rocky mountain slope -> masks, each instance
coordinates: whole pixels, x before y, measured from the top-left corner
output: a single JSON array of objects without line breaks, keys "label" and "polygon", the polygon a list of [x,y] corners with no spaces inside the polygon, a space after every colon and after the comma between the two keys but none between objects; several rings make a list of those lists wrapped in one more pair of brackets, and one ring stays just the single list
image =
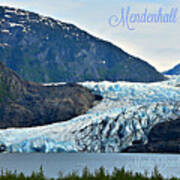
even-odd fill
[{"label": "rocky mountain slope", "polygon": [[162,74],[171,75],[180,75],[180,64],[177,65],[171,69],[167,71],[166,71]]},{"label": "rocky mountain slope", "polygon": [[7,68],[0,62],[0,128],[19,127],[29,127],[33,126],[49,124],[54,122],[58,122],[68,120],[74,117],[82,114],[86,112],[89,108],[93,106],[94,101],[95,101],[97,96],[93,95],[90,90],[79,85],[71,84],[55,86],[49,86],[47,87],[39,84],[33,83],[28,82],[22,79],[15,73],[11,70]]},{"label": "rocky mountain slope", "polygon": [[[94,92],[95,94],[103,96],[103,100],[95,106],[88,110],[86,114],[74,118],[65,122],[61,122],[39,127],[15,129],[0,130],[0,142],[2,148],[9,152],[90,152],[123,152],[135,145],[139,145],[143,146],[150,143],[154,150],[154,152],[167,152],[168,146],[172,149],[173,147],[173,152],[180,153],[179,149],[177,149],[179,141],[179,122],[175,122],[180,118],[180,91],[176,84],[180,84],[180,76],[174,76],[167,81],[156,83],[139,83],[117,82],[114,83],[105,81],[103,82],[85,82],[80,84]],[[166,142],[169,142],[166,149]]]},{"label": "rocky mountain slope", "polygon": [[5,65],[14,70],[24,78],[24,79],[37,82],[77,82],[90,80],[99,81],[106,80],[115,81],[119,80],[137,82],[151,82],[164,80],[163,75],[158,72],[152,66],[138,58],[132,56],[128,54],[121,49],[108,42],[102,40],[93,36],[71,24],[64,23],[58,20],[38,15],[38,14],[18,9],[6,7],[0,7],[0,59]]},{"label": "rocky mountain slope", "polygon": [[179,119],[169,122],[163,122],[158,124],[153,127],[148,136],[148,143],[144,145],[139,142],[128,148],[123,151],[126,152],[139,152],[164,153],[180,153],[180,120]]}]

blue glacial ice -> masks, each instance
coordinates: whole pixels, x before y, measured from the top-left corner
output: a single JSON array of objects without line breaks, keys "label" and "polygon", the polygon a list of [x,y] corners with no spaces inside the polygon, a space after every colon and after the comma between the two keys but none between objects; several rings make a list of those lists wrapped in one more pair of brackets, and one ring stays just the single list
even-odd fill
[{"label": "blue glacial ice", "polygon": [[0,144],[6,145],[8,153],[9,152],[76,152],[80,151],[91,152],[120,152],[129,146],[131,146],[134,141],[139,140],[147,144],[147,136],[152,127],[159,122],[175,120],[180,116],[180,87],[178,87],[180,83],[180,76],[173,76],[168,80],[163,82],[153,83],[139,83],[117,82],[85,82],[80,84],[92,90],[96,94],[103,95],[104,99],[85,114],[72,119],[66,122],[56,123],[40,127],[26,128],[13,128],[2,130],[0,130]]}]

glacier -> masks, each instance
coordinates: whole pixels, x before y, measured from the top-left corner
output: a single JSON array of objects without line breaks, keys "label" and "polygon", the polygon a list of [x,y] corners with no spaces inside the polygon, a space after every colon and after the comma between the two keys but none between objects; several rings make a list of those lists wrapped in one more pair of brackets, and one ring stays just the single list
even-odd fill
[{"label": "glacier", "polygon": [[[132,145],[134,141],[139,141],[145,144],[148,141],[147,136],[153,126],[160,122],[176,120],[180,115],[180,76],[169,76],[168,80],[162,82],[150,83],[110,82],[106,81],[100,82],[88,82],[78,83],[92,90],[94,94],[102,95],[103,99],[100,103],[96,105],[85,114],[72,119],[68,121],[43,126],[28,128],[18,128],[0,129],[0,144],[7,146],[7,152],[42,152],[46,153],[53,152],[120,152]],[[58,85],[63,83],[57,83],[53,85]]]}]

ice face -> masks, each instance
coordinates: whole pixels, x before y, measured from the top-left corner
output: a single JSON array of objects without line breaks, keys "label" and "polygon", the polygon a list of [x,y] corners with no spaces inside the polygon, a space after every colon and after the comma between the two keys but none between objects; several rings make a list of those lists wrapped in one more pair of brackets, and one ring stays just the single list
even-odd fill
[{"label": "ice face", "polygon": [[80,84],[92,90],[96,94],[101,94],[104,98],[100,103],[91,109],[85,114],[72,119],[66,122],[56,123],[40,127],[15,129],[15,128],[0,130],[0,144],[3,144],[7,146],[7,151],[12,152],[75,152],[79,151],[94,152],[120,152],[132,144],[133,142],[138,140],[144,143],[147,143],[147,136],[152,127],[159,122],[174,120],[180,117],[180,93],[178,85],[180,84],[180,76],[173,76],[167,81],[147,84],[143,83],[111,82],[85,82]]}]

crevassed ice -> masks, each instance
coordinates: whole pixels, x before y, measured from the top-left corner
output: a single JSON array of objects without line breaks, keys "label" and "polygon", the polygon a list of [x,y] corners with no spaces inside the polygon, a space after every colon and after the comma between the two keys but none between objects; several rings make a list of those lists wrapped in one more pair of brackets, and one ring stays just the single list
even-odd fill
[{"label": "crevassed ice", "polygon": [[120,152],[132,144],[134,141],[139,140],[145,144],[147,141],[147,136],[152,127],[156,124],[160,122],[174,120],[180,117],[180,87],[177,86],[180,84],[180,76],[172,76],[168,81],[153,83],[147,83],[109,82],[106,81],[102,82],[85,82],[80,84],[92,90],[96,94],[101,94],[104,98],[100,103],[91,109],[85,114],[72,119],[66,122],[56,123],[40,127],[15,129],[15,128],[4,130],[0,130],[0,144],[6,144],[8,152],[76,152],[80,151],[93,152]]}]

